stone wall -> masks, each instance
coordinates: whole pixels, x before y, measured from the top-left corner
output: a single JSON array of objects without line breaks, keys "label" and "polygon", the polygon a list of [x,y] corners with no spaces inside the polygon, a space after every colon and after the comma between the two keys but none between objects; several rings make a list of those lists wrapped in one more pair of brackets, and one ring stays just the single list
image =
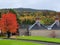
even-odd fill
[{"label": "stone wall", "polygon": [[[52,37],[50,35],[53,30],[30,30],[30,35],[33,36],[41,36]],[[56,34],[56,37],[59,38],[60,38],[60,30],[54,30]]]},{"label": "stone wall", "polygon": [[[50,37],[50,35],[53,30],[30,30],[29,32],[31,36],[43,36]],[[19,32],[20,36],[25,35],[26,35],[26,33],[27,29],[19,29]],[[60,30],[54,30],[56,34],[56,37],[59,38],[60,38]]]},{"label": "stone wall", "polygon": [[20,36],[25,35],[26,31],[26,29],[19,29],[19,34]]}]

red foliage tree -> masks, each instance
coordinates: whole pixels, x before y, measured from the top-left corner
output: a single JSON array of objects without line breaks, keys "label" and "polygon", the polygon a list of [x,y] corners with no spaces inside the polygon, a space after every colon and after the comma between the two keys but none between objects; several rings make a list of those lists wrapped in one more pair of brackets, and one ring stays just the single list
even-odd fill
[{"label": "red foliage tree", "polygon": [[0,31],[1,29],[1,25],[2,27],[1,22],[1,17],[0,20]]},{"label": "red foliage tree", "polygon": [[4,33],[8,31],[8,30],[12,33],[16,33],[17,29],[18,29],[17,25],[18,25],[16,18],[16,15],[13,13],[10,12],[6,14],[2,14],[2,24],[1,22],[2,26],[2,32],[4,32]]}]

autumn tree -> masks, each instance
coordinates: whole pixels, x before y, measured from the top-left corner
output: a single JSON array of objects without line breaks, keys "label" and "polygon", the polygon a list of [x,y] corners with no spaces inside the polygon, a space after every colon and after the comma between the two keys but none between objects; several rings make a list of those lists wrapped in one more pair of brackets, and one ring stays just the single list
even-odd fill
[{"label": "autumn tree", "polygon": [[8,30],[12,33],[16,33],[18,26],[17,28],[18,22],[17,24],[16,14],[12,13],[13,12],[9,12],[6,14],[2,14],[2,32],[6,33]]}]

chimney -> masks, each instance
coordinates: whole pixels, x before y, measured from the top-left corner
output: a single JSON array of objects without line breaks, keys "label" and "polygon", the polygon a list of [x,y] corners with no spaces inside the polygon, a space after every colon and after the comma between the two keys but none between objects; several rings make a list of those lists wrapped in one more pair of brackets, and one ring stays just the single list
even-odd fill
[{"label": "chimney", "polygon": [[55,21],[56,24],[59,28],[59,18],[60,17],[56,16]]},{"label": "chimney", "polygon": [[38,16],[37,15],[36,20],[37,25],[41,26],[40,25],[40,17]]},{"label": "chimney", "polygon": [[40,22],[40,17],[37,16],[36,18],[36,22]]}]

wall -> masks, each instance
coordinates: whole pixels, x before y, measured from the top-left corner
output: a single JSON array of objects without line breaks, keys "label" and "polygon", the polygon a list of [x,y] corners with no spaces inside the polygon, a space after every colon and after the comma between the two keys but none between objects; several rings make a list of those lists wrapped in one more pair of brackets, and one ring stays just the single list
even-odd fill
[{"label": "wall", "polygon": [[[51,37],[50,35],[53,30],[30,30],[29,32],[31,36],[40,36]],[[26,31],[28,30],[24,29],[19,29],[19,32],[20,36],[25,35],[26,35]],[[60,30],[54,30],[56,34],[56,38],[60,38]]]},{"label": "wall", "polygon": [[[31,37],[32,36],[42,36],[51,37],[50,34],[51,34],[53,30],[30,30]],[[60,38],[60,30],[54,30],[57,38]]]}]

